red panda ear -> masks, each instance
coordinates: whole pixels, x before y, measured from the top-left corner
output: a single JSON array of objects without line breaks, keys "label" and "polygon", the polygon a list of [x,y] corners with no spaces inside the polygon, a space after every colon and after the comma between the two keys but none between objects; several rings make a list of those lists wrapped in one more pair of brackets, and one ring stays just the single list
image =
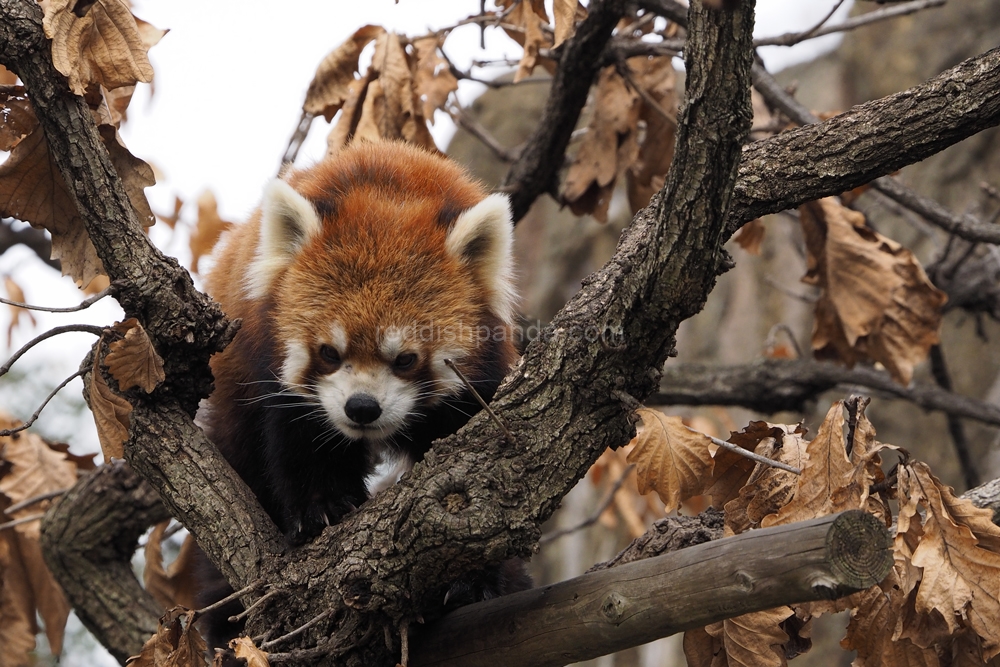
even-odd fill
[{"label": "red panda ear", "polygon": [[306,242],[321,231],[321,222],[312,204],[283,180],[275,179],[265,188],[261,206],[260,229],[258,247],[248,274],[247,290],[250,297],[256,299],[266,295],[278,273],[287,266]]},{"label": "red panda ear", "polygon": [[512,323],[515,297],[513,285],[512,253],[513,227],[507,195],[493,194],[459,216],[450,230],[446,239],[446,252],[471,268],[480,283],[490,291],[490,304],[497,316],[507,323]]}]

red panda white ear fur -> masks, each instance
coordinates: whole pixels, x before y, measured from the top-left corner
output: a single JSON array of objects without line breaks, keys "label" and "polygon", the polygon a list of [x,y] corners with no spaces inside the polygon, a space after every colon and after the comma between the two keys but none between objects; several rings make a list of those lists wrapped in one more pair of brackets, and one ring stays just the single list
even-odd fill
[{"label": "red panda white ear fur", "polygon": [[288,265],[308,240],[321,231],[321,221],[312,204],[283,180],[275,179],[265,188],[261,207],[260,230],[257,250],[248,274],[246,285],[248,296],[253,299],[260,299],[268,294],[278,273]]},{"label": "red panda white ear fur", "polygon": [[504,322],[509,324],[513,322],[513,314],[516,297],[513,284],[512,252],[513,226],[507,195],[493,194],[461,214],[449,231],[445,244],[446,252],[471,268],[480,283],[490,291],[490,304],[496,315]]}]

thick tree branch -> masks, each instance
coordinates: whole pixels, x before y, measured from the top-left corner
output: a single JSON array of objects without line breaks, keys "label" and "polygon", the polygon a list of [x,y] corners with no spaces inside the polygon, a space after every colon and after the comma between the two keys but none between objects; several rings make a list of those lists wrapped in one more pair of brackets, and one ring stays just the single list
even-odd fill
[{"label": "thick tree branch", "polygon": [[891,540],[885,525],[871,515],[857,510],[798,523],[753,531],[585,575],[550,586],[530,590],[457,610],[429,628],[413,654],[413,667],[490,667],[499,663],[509,667],[554,667],[595,657],[745,613],[809,601],[836,598],[878,584],[892,568]]},{"label": "thick tree branch", "polygon": [[717,366],[697,364],[669,364],[665,367],[658,394],[649,401],[653,404],[668,405],[736,405],[765,413],[784,411],[803,411],[807,403],[821,393],[836,387],[861,388],[909,401],[925,409],[942,411],[949,415],[973,419],[1000,427],[1000,407],[951,392],[934,385],[916,384],[907,387],[897,383],[886,373],[860,366],[850,369],[830,363],[802,360],[762,359],[749,364],[734,366]]},{"label": "thick tree branch", "polygon": [[27,226],[16,231],[12,227],[13,219],[3,219],[0,223],[0,253],[4,252],[11,247],[18,244],[23,244],[31,250],[44,262],[58,271],[62,269],[59,260],[51,259],[51,242],[43,231]]}]

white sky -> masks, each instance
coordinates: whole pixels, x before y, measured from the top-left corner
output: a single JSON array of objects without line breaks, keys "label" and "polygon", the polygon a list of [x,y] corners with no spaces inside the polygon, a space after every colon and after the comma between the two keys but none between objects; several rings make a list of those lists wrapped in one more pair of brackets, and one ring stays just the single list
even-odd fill
[{"label": "white sky", "polygon": [[[215,191],[224,218],[240,222],[255,206],[263,185],[274,176],[289,137],[299,119],[304,93],[319,61],[359,27],[369,22],[412,35],[445,26],[478,10],[479,0],[368,0],[285,0],[279,4],[257,0],[133,0],[135,15],[170,31],[149,54],[156,73],[155,96],[145,84],[138,88],[122,135],[131,151],[155,166],[159,183],[146,192],[155,211],[171,212],[175,195],[187,202],[181,218],[192,223],[196,217],[195,199],[206,187]],[[91,335],[73,334],[46,341],[20,361],[9,381],[0,382],[0,408],[26,419],[53,385],[76,370],[94,340]],[[10,275],[22,286],[28,302],[52,306],[74,305],[82,298],[69,279],[58,277],[24,247],[15,247],[0,257],[0,275]],[[99,451],[92,420],[81,404],[81,382],[76,379],[45,412],[36,427],[45,435],[69,442],[77,453]],[[835,5],[835,0],[757,0],[758,37],[809,28]],[[519,57],[520,49],[499,30],[486,31],[486,54],[479,50],[479,30],[471,26],[453,32],[444,47],[457,66],[466,70],[473,58]],[[110,298],[85,312],[62,315],[36,313],[37,325],[20,324],[13,332],[11,352],[51,326],[70,323],[108,324],[123,317]],[[836,35],[790,48],[768,47],[761,54],[772,71],[809,59],[839,43]],[[162,223],[153,228],[152,238],[167,252],[188,263],[186,231],[173,234]],[[324,155],[327,124],[319,118],[299,156],[299,164],[309,164]],[[63,656],[62,666],[117,664],[101,649]],[[433,134],[444,149],[454,128],[440,113]],[[481,85],[462,82],[458,98],[467,104],[483,91]],[[0,307],[0,334],[8,328],[9,311]],[[850,0],[839,10],[837,18],[847,16]],[[502,70],[478,71],[481,76],[499,75]]]}]

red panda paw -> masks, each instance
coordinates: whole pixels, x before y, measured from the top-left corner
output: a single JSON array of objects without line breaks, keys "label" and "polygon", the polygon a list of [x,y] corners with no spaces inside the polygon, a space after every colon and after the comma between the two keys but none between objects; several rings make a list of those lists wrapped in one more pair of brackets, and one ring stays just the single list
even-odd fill
[{"label": "red panda paw", "polygon": [[348,498],[340,498],[315,501],[306,506],[304,510],[290,521],[291,528],[285,535],[286,540],[290,546],[299,546],[318,536],[324,528],[340,522],[344,516],[357,509],[357,505]]}]

